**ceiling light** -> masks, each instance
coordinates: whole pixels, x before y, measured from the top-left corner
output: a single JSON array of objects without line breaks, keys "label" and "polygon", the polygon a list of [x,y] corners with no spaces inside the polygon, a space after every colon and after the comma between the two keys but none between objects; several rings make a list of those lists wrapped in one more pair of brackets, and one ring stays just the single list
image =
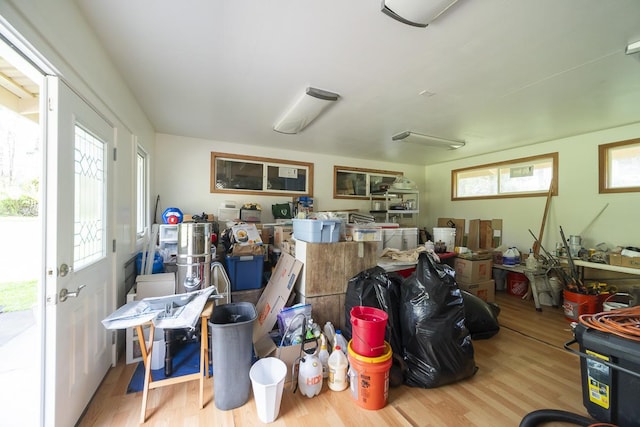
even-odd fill
[{"label": "ceiling light", "polygon": [[628,44],[625,50],[625,53],[628,55],[634,54],[640,52],[640,39],[639,41],[633,42]]},{"label": "ceiling light", "polygon": [[299,132],[308,125],[335,101],[339,98],[338,94],[320,89],[308,87],[305,92],[282,117],[274,126],[275,131],[288,134],[295,134]]},{"label": "ceiling light", "polygon": [[426,146],[453,149],[457,149],[465,146],[465,141],[452,140],[421,134],[409,131],[405,131],[392,136],[392,140],[395,141],[410,142]]},{"label": "ceiling light", "polygon": [[459,0],[383,0],[381,11],[391,17],[406,24],[424,28]]}]

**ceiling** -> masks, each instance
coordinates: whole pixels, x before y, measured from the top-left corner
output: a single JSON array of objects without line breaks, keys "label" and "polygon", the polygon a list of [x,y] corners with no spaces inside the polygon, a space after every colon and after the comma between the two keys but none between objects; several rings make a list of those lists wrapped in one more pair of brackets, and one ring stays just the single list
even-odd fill
[{"label": "ceiling", "polygon": [[[625,55],[626,44],[640,40],[640,0],[480,0],[460,0],[425,29],[400,23],[381,12],[381,0],[334,0],[312,1],[290,0],[191,0],[183,3],[169,0],[76,0],[157,132],[199,138],[366,159],[426,165],[551,140],[640,121],[640,54]],[[273,124],[309,85],[341,94],[339,101],[301,132],[292,136],[273,131]],[[456,151],[390,141],[392,135],[407,130],[467,142]]]}]

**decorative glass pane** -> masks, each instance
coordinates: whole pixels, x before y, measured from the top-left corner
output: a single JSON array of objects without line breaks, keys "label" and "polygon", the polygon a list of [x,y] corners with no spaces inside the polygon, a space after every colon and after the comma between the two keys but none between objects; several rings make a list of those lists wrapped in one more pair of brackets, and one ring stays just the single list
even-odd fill
[{"label": "decorative glass pane", "polygon": [[105,221],[106,174],[105,165],[105,143],[76,124],[75,131],[75,168],[74,231],[74,266],[77,270],[106,256]]}]

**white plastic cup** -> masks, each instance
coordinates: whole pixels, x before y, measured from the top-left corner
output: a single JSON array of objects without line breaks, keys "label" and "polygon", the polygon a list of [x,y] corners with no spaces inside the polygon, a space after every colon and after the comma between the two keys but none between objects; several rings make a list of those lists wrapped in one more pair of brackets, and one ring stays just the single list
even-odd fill
[{"label": "white plastic cup", "polygon": [[259,359],[251,368],[249,374],[251,380],[254,397],[256,403],[257,413],[260,420],[265,423],[270,423],[276,420],[279,413],[287,370],[286,362],[274,357]]}]

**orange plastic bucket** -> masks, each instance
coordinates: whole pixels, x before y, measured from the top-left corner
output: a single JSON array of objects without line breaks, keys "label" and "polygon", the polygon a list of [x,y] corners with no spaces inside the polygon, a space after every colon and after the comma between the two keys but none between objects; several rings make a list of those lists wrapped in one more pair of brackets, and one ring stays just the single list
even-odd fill
[{"label": "orange plastic bucket", "polygon": [[578,293],[565,290],[563,292],[564,300],[563,307],[566,319],[570,321],[578,321],[581,314],[592,314],[602,312],[602,303],[603,301],[600,295],[591,295]]},{"label": "orange plastic bucket", "polygon": [[356,354],[368,357],[377,357],[383,354],[385,347],[385,341],[384,341],[388,316],[386,312],[378,308],[366,306],[353,306],[350,311],[350,319],[352,326],[353,349]]},{"label": "orange plastic bucket", "polygon": [[348,357],[350,365],[349,375],[350,377],[350,387],[351,395],[356,404],[364,409],[375,410],[383,408],[387,404],[389,383],[389,372],[393,362],[392,357],[392,349],[388,343],[384,342],[384,350],[381,356],[372,358],[360,355],[353,350],[353,338],[348,344]]}]

